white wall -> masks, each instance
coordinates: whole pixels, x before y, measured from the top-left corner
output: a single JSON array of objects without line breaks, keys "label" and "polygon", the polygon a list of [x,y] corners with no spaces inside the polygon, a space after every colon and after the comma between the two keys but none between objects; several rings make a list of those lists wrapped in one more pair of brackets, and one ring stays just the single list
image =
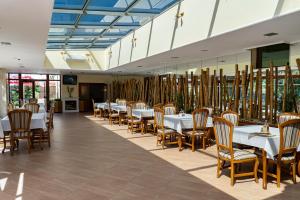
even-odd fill
[{"label": "white wall", "polygon": [[1,118],[5,116],[7,111],[7,109],[6,111],[7,107],[6,90],[6,71],[2,69],[0,69],[0,99],[1,97],[0,102],[0,116]]}]

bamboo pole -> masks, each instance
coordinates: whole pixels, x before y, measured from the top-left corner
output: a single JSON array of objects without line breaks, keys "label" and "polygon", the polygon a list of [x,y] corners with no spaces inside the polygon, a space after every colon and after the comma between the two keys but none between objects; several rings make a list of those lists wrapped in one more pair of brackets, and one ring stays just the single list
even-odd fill
[{"label": "bamboo pole", "polygon": [[214,106],[213,104],[214,113],[216,113],[216,110],[218,101],[218,97],[217,82],[217,77],[216,70],[214,70]]},{"label": "bamboo pole", "polygon": [[185,77],[184,92],[184,103],[185,101],[184,109],[186,113],[188,109],[188,73],[186,70]]},{"label": "bamboo pole", "polygon": [[239,107],[240,91],[240,71],[237,71],[236,75],[236,79],[235,92],[235,107],[234,105],[235,109],[235,112],[239,113]]},{"label": "bamboo pole", "polygon": [[223,106],[225,112],[227,108],[227,78],[225,74],[223,77]]},{"label": "bamboo pole", "polygon": [[273,69],[273,65],[274,64],[270,63],[270,74],[269,78],[270,82],[270,96],[269,94],[270,101],[269,122],[271,124],[273,124],[273,118],[274,120],[273,116],[274,118],[273,114],[274,106],[273,100],[274,96],[274,85],[273,76],[274,74]]},{"label": "bamboo pole", "polygon": [[269,116],[268,114],[269,112],[270,93],[270,84],[269,73],[269,69],[267,69],[266,72],[265,76],[266,82],[266,86],[265,90],[266,88],[265,103],[265,120],[268,120]]},{"label": "bamboo pole", "polygon": [[219,110],[221,114],[223,111],[223,107],[222,109],[223,105],[222,107],[223,101],[222,103],[223,97],[223,70],[221,67],[220,72],[220,76],[219,74],[220,80],[219,87],[220,93],[219,91],[220,96],[219,101]]},{"label": "bamboo pole", "polygon": [[279,68],[275,67],[275,93],[274,97],[275,95],[274,102],[274,120],[275,124],[277,122],[277,118],[278,104],[278,69]]},{"label": "bamboo pole", "polygon": [[251,119],[253,116],[253,81],[254,77],[253,70],[253,65],[251,65],[250,68],[250,97],[249,108],[249,112],[248,117]]},{"label": "bamboo pole", "polygon": [[285,74],[284,85],[284,89],[282,101],[282,112],[285,112],[286,108],[286,102],[287,88],[288,84],[287,86],[288,76],[288,66],[286,66],[285,69]]},{"label": "bamboo pole", "polygon": [[244,70],[242,70],[242,97],[243,95],[242,104],[242,117],[245,118],[246,118],[246,98],[247,100],[246,91],[246,71]]},{"label": "bamboo pole", "polygon": [[261,122],[262,118],[262,73],[260,68],[257,75],[258,77],[258,118]]}]

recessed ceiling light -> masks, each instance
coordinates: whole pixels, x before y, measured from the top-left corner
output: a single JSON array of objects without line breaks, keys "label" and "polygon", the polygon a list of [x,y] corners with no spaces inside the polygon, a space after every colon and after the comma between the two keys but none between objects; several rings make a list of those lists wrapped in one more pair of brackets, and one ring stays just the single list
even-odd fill
[{"label": "recessed ceiling light", "polygon": [[174,59],[178,59],[180,57],[177,56],[173,56],[170,58]]},{"label": "recessed ceiling light", "polygon": [[4,41],[0,42],[0,45],[3,46],[10,46],[12,44],[9,42],[2,42]]},{"label": "recessed ceiling light", "polygon": [[224,63],[225,63],[225,60],[221,60],[217,62]]},{"label": "recessed ceiling light", "polygon": [[278,33],[272,32],[264,34],[264,36],[268,36],[269,37],[273,36],[278,35]]},{"label": "recessed ceiling light", "polygon": [[144,67],[142,66],[136,66],[139,68]]},{"label": "recessed ceiling light", "polygon": [[209,50],[206,49],[202,49],[199,51],[205,52]]}]

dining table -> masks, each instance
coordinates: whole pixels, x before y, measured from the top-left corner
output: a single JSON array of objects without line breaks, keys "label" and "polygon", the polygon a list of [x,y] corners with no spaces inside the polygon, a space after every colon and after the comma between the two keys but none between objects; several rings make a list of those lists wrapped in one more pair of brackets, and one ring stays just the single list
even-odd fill
[{"label": "dining table", "polygon": [[[175,115],[164,115],[164,126],[176,130],[177,132],[182,134],[184,130],[192,129],[193,127],[193,118],[191,114],[177,114]],[[212,117],[208,117],[206,125],[207,128],[212,128],[213,126],[213,121]]]},{"label": "dining table", "polygon": [[[267,187],[267,159],[275,160],[274,159],[274,157],[279,153],[280,143],[280,135],[279,128],[271,127],[269,129],[270,134],[264,134],[260,133],[262,126],[263,125],[246,125],[244,126],[238,126],[234,127],[233,136],[233,143],[246,145],[258,148],[260,149],[262,153],[262,157],[263,169],[262,171],[263,175],[263,188],[266,189]],[[297,151],[300,152],[300,146],[299,144]]]},{"label": "dining table", "polygon": [[[95,103],[96,108],[103,109],[108,109],[109,107],[109,103],[105,102],[101,103]],[[119,104],[115,103],[110,103],[111,108],[112,106],[116,106]]]},{"label": "dining table", "polygon": [[154,109],[150,108],[147,108],[143,109],[132,109],[132,116],[133,116],[141,120],[143,124],[142,133],[142,134],[147,132],[147,127],[148,121],[154,118]]}]

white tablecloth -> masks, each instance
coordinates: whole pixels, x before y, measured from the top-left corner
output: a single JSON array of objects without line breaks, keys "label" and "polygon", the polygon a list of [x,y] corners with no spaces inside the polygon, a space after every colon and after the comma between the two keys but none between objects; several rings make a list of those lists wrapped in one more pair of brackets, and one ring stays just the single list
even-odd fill
[{"label": "white tablecloth", "polygon": [[122,112],[126,112],[127,111],[127,107],[126,106],[114,105],[110,107],[112,108],[111,109],[119,113]]},{"label": "white tablecloth", "polygon": [[[95,103],[95,105],[97,108],[104,109],[108,109],[109,107],[109,103]],[[110,103],[111,107],[113,106],[117,106],[119,104],[115,103]]]},{"label": "white tablecloth", "polygon": [[154,109],[132,109],[132,116],[136,117],[140,119],[141,118],[149,117],[153,117],[154,115]]},{"label": "white tablecloth", "polygon": [[[33,129],[46,129],[46,117],[45,113],[33,113],[32,116],[30,128]],[[2,119],[1,118],[1,122],[2,130],[5,131],[10,131],[11,129],[9,120],[8,116],[7,116]],[[1,130],[0,134],[0,138],[3,138],[3,133]]]},{"label": "white tablecloth", "polygon": [[[188,129],[192,129],[193,127],[193,119],[191,114],[185,114],[184,116],[176,115],[165,115],[164,118],[164,126],[165,126],[172,129],[176,130],[178,133],[182,133],[183,130]],[[213,122],[211,117],[208,117],[208,118],[207,122],[206,127],[213,127]]]},{"label": "white tablecloth", "polygon": [[[267,154],[267,158],[272,159],[279,153],[280,137],[279,129],[270,127],[270,136],[265,136],[257,134],[260,132],[262,126],[260,125],[249,125],[247,126],[239,126],[234,128],[233,137],[233,142],[236,143],[243,144],[251,146],[260,148],[265,150]],[[297,150],[300,151],[300,145]]]}]

